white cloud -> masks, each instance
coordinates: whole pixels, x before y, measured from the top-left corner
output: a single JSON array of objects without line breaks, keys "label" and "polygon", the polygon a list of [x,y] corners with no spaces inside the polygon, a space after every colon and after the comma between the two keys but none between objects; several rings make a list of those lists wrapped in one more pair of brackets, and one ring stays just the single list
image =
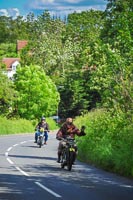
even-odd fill
[{"label": "white cloud", "polygon": [[65,0],[65,2],[70,3],[78,3],[83,1],[81,0]]},{"label": "white cloud", "polygon": [[46,9],[50,11],[55,11],[53,10],[58,11],[56,10],[61,11],[63,7],[63,10],[70,9],[68,10],[72,9],[75,10],[80,9],[81,11],[84,6],[84,9],[82,10],[86,10],[92,8],[90,9],[95,9],[104,10],[105,8],[105,4],[104,0],[98,1],[100,0],[89,0],[91,1],[87,0],[88,1],[82,0],[63,0],[65,1],[59,0],[30,0],[29,3],[29,8],[32,9],[37,10],[41,10],[45,9],[46,11]]},{"label": "white cloud", "polygon": [[71,13],[76,12],[80,13],[78,12],[86,11],[91,9],[96,10],[105,10],[105,5],[94,5],[90,6],[92,5],[88,6],[90,5],[86,6],[77,6],[79,5],[75,6],[65,5],[66,6],[60,5],[57,6],[59,7],[56,7],[55,11],[53,7],[53,11],[52,12],[54,12],[54,11],[60,13],[64,14],[62,13],[64,13],[65,16],[67,12],[69,15]]},{"label": "white cloud", "polygon": [[42,0],[39,2],[44,3],[52,3],[56,0]]},{"label": "white cloud", "polygon": [[31,2],[31,5],[47,5],[52,4],[56,1],[54,0],[41,0],[37,1],[39,0],[33,0],[35,1]]},{"label": "white cloud", "polygon": [[80,12],[92,9],[97,10],[105,10],[106,4],[104,0],[27,0],[27,1],[20,10],[18,8],[2,9],[0,11],[0,15],[8,16],[12,16],[14,18],[20,15],[20,11],[22,15],[25,16],[30,12],[34,12],[35,15],[39,15],[39,13],[41,14],[43,10],[48,10],[51,15],[62,16],[66,16],[71,13],[75,12],[75,11],[79,13]]},{"label": "white cloud", "polygon": [[9,9],[9,15],[12,16],[16,17],[20,15],[19,9],[17,8],[11,8],[13,9]]},{"label": "white cloud", "polygon": [[0,16],[7,16],[8,17],[9,16],[8,11],[7,9],[0,9]]},{"label": "white cloud", "polygon": [[105,6],[96,5],[94,6],[75,6],[70,8],[69,6],[59,6],[57,10],[57,7],[55,12],[54,10],[49,12],[51,15],[63,16],[62,17],[69,15],[68,14],[74,13],[72,12],[81,13],[82,11],[86,11],[91,9],[96,10],[104,10],[105,8]]},{"label": "white cloud", "polygon": [[14,18],[20,15],[19,9],[17,8],[12,8],[8,9],[0,9],[0,16],[8,16],[6,17],[12,16]]}]

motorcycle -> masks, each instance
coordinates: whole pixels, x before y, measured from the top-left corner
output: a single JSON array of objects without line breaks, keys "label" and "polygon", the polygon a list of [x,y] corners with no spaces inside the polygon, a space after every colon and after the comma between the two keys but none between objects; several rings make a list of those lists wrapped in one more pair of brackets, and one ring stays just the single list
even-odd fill
[{"label": "motorcycle", "polygon": [[37,146],[38,144],[40,149],[44,143],[44,135],[45,131],[44,128],[40,128],[39,131],[38,129],[39,135],[37,139]]},{"label": "motorcycle", "polygon": [[62,139],[63,141],[63,150],[61,156],[61,168],[65,168],[63,167],[67,166],[68,171],[71,171],[73,163],[74,163],[76,154],[76,143],[74,138],[68,137],[66,139]]}]

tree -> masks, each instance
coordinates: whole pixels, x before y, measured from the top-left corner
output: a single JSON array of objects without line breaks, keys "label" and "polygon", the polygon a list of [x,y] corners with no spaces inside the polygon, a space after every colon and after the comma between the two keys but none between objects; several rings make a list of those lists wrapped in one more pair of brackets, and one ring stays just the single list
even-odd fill
[{"label": "tree", "polygon": [[[39,16],[33,25],[35,28],[32,37],[35,39],[33,44],[33,38],[29,44],[29,48],[27,45],[27,49],[24,49],[21,54],[22,63],[26,64],[33,63],[41,65],[48,76],[49,75],[57,86],[58,87],[63,85],[64,89],[60,90],[61,94],[60,113],[64,115],[65,112],[71,114],[77,115],[82,113],[84,108],[85,110],[89,109],[96,104],[94,99],[97,93],[93,91],[90,92],[89,86],[85,90],[84,75],[83,78],[81,73],[83,65],[88,65],[89,51],[89,46],[92,42],[97,40],[100,32],[100,29],[103,23],[103,20],[101,20],[102,12],[93,11],[91,10],[90,12],[76,13],[73,14],[68,17],[68,22],[69,23],[65,24],[58,19],[54,20],[49,17],[48,11]],[[70,102],[66,104],[66,99],[65,94],[69,94],[69,98]],[[90,74],[85,81],[89,84],[90,78]],[[29,56],[29,50],[31,47],[31,53]],[[76,78],[76,80],[72,80]],[[73,85],[71,88],[71,84]]]},{"label": "tree", "polygon": [[22,67],[22,66],[18,67],[14,82],[17,93],[17,97],[16,100],[15,105],[14,105],[17,112],[20,116],[27,119],[31,119],[38,118],[43,115],[48,116],[49,116],[56,113],[59,101],[59,94],[57,91],[56,87],[52,81],[45,73],[41,67],[34,65],[29,65],[31,66],[26,66]]},{"label": "tree", "polygon": [[10,81],[4,73],[3,75],[3,70],[0,69],[0,115],[8,116],[11,110],[9,109],[12,109],[12,105],[15,97],[15,92],[13,84],[11,80]]},{"label": "tree", "polygon": [[126,1],[118,0],[108,0],[108,4],[103,16],[104,18],[104,26],[102,26],[102,30],[99,36],[98,40],[89,45],[84,51],[84,55],[83,60],[88,60],[88,66],[93,66],[88,68],[86,72],[90,78],[90,82],[88,79],[88,86],[92,90],[96,91],[101,97],[101,102],[100,106],[117,111],[121,110],[122,112],[127,113],[132,112],[133,100],[132,89],[133,91],[133,86],[132,82],[133,78],[132,68],[133,56],[132,58],[133,52],[132,46],[133,44],[133,33],[130,26],[133,18],[132,16],[133,4],[131,0]]},{"label": "tree", "polygon": [[10,57],[8,58],[13,57],[15,58],[19,56],[18,55],[16,51],[16,43],[1,43],[0,46],[0,58]]},{"label": "tree", "polygon": [[119,49],[120,52],[122,56],[126,58],[128,57],[129,59],[129,53],[132,48],[133,44],[133,31],[132,27],[133,23],[133,1],[131,0],[108,0],[107,8],[106,9],[104,13],[105,21],[104,27],[101,33],[101,38],[104,43],[109,43],[112,47],[112,49]]}]

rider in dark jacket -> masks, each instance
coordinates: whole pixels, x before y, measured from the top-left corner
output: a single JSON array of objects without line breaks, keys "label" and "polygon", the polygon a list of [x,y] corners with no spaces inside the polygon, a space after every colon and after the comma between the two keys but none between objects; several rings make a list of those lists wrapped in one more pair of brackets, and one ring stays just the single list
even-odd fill
[{"label": "rider in dark jacket", "polygon": [[[82,125],[81,132],[73,123],[73,119],[71,118],[67,118],[66,121],[58,131],[56,135],[56,139],[61,140],[61,138],[65,138],[69,136],[73,138],[75,138],[75,135],[79,136],[83,136],[86,135],[84,131],[85,127],[83,126]],[[60,162],[62,150],[63,148],[63,142],[61,141],[59,142],[58,151],[58,158],[57,162]],[[77,148],[76,149],[77,151]]]},{"label": "rider in dark jacket", "polygon": [[49,126],[47,122],[46,121],[45,117],[42,117],[40,122],[36,125],[35,130],[37,130],[35,133],[35,143],[37,143],[37,139],[39,134],[41,133],[39,131],[41,128],[45,128],[43,129],[47,131],[44,132],[44,144],[48,144],[46,143],[48,139]]}]

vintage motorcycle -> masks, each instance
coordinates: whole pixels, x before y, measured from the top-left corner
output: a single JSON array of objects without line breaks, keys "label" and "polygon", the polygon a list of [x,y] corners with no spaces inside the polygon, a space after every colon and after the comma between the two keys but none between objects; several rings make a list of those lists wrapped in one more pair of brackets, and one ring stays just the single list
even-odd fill
[{"label": "vintage motorcycle", "polygon": [[[56,138],[59,140],[62,140],[62,144],[63,148],[61,154],[61,168],[65,168],[63,167],[67,166],[67,168],[70,172],[72,168],[73,163],[74,164],[76,157],[77,151],[77,147],[75,139],[70,136],[69,136],[65,138],[61,138],[57,136]],[[87,134],[83,131],[85,130],[85,126],[82,126],[81,129],[79,137],[80,136],[84,136]]]},{"label": "vintage motorcycle", "polygon": [[66,166],[69,171],[71,171],[73,163],[74,163],[76,155],[76,143],[74,138],[68,137],[67,138],[63,139],[65,138],[62,138],[63,142],[63,150],[61,156],[61,168],[64,168]]},{"label": "vintage motorcycle", "polygon": [[45,128],[40,128],[38,131],[39,133],[37,141],[37,145],[38,145],[40,149],[44,143],[44,134],[46,130],[43,129]]}]

